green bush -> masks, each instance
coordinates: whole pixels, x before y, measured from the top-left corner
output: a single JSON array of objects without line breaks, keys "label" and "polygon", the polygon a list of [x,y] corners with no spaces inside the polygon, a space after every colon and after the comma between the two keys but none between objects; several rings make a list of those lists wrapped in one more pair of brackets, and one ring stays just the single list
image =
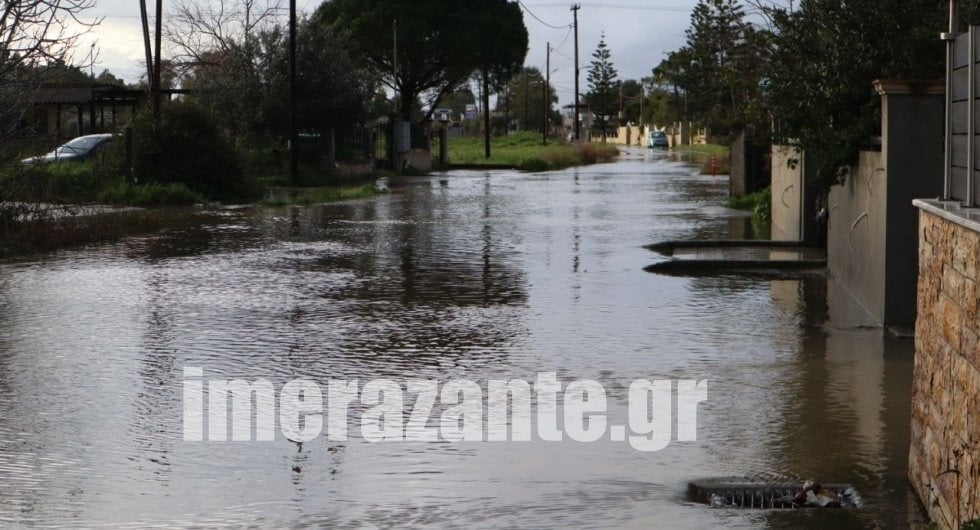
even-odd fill
[{"label": "green bush", "polygon": [[771,203],[771,188],[767,187],[764,189],[747,195],[736,197],[731,197],[726,200],[726,206],[736,209],[751,210],[755,214],[765,219],[770,219]]},{"label": "green bush", "polygon": [[14,164],[5,168],[0,173],[0,189],[6,199],[31,202],[74,203],[90,202],[97,192],[105,186],[121,182],[121,178],[103,164],[101,158],[82,162],[60,162],[42,165],[28,166]]},{"label": "green bush", "polygon": [[289,161],[289,151],[284,147],[239,147],[238,152],[239,160],[241,160],[245,174],[251,177],[260,178],[267,177],[270,175],[283,175],[287,172]]},{"label": "green bush", "polygon": [[[163,107],[159,122],[147,113],[139,115],[130,126],[132,177],[138,183],[180,184],[209,198],[220,200],[248,199],[258,196],[258,187],[254,178],[247,178],[244,174],[233,145],[202,109],[192,103],[176,102]],[[111,158],[120,170],[126,171],[126,141],[114,142]]]},{"label": "green bush", "polygon": [[528,158],[522,161],[518,167],[521,171],[536,172],[546,171],[550,168],[550,164],[546,161],[536,157]]}]

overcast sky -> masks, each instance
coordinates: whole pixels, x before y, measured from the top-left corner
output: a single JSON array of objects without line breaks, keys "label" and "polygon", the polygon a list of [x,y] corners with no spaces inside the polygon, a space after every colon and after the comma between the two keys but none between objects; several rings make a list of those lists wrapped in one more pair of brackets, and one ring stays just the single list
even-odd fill
[{"label": "overcast sky", "polygon": [[[579,15],[579,39],[581,76],[580,91],[585,92],[588,64],[603,32],[621,79],[638,79],[648,75],[667,53],[682,46],[695,0],[625,0],[621,3],[610,1],[581,1]],[[524,19],[530,35],[529,49],[526,64],[545,70],[546,42],[556,49],[552,53],[552,80],[563,105],[572,100],[574,47],[573,40],[571,3],[550,2],[546,0],[521,0],[525,11]],[[139,18],[139,2],[132,0],[97,0],[97,7],[89,14],[106,17],[92,35],[100,51],[99,63],[94,68],[96,75],[104,68],[129,81],[137,81],[142,71],[140,60],[144,56]],[[320,0],[296,0],[300,13],[309,13],[320,4]],[[152,15],[155,8],[155,0],[146,0]],[[164,0],[164,20],[168,3]]]}]

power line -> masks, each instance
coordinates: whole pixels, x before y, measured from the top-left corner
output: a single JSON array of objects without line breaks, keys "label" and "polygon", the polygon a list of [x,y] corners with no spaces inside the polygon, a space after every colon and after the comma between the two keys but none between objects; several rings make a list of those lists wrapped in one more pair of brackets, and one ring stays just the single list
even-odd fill
[{"label": "power line", "polygon": [[518,0],[518,4],[522,7],[525,12],[530,15],[536,20],[540,23],[544,25],[553,29],[564,29],[571,26],[558,26],[550,24],[544,21],[536,15],[524,4],[519,0]]},{"label": "power line", "polygon": [[574,29],[570,26],[569,26],[565,36],[557,47],[552,47],[552,51],[553,50],[561,49],[563,46],[567,41],[573,30]]},{"label": "power line", "polygon": [[570,61],[574,61],[574,58],[562,52],[555,48],[552,48],[552,51]]},{"label": "power line", "polygon": [[[650,6],[644,5],[622,4],[592,3],[586,3],[583,7],[592,8],[623,9],[653,11],[664,11],[687,12],[691,11],[689,7],[663,6]],[[563,7],[568,4],[553,3],[551,4],[533,4],[532,7]]]}]

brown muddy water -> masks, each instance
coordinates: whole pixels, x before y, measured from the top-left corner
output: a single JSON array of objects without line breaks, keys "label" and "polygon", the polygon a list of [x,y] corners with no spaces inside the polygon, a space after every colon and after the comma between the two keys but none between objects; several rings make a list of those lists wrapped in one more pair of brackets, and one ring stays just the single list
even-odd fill
[{"label": "brown muddy water", "polygon": [[[198,213],[196,221],[162,234],[64,251],[26,260],[0,262],[0,526],[101,527],[301,527],[363,526],[663,528],[904,528],[915,509],[906,481],[912,341],[884,338],[830,281],[819,275],[774,278],[734,276],[673,277],[644,273],[643,267],[661,259],[641,246],[668,239],[744,237],[745,218],[722,207],[728,180],[697,175],[699,168],[667,159],[664,153],[636,149],[615,163],[548,173],[464,172],[410,179],[394,193],[368,200],[309,207],[219,209]],[[629,383],[638,379],[707,379],[709,399],[699,407],[698,440],[644,453],[623,442],[552,442],[368,443],[351,421],[351,440],[337,443],[323,435],[299,448],[280,434],[271,442],[186,442],[181,439],[183,367],[203,367],[207,376],[284,382],[304,376],[324,386],[331,379],[366,380],[534,378],[536,372],[556,371],[561,380],[594,379],[606,387],[611,417],[622,417]],[[764,480],[852,482],[866,501],[860,510],[762,510],[711,508],[686,500],[687,481],[717,476],[746,476]]]}]

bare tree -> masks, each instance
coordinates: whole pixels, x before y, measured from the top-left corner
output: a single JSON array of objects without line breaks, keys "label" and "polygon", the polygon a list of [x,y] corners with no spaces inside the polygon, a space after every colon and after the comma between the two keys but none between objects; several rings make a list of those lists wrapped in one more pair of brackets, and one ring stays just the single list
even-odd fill
[{"label": "bare tree", "polygon": [[190,66],[207,62],[215,57],[214,52],[226,52],[234,45],[245,44],[259,32],[274,25],[277,18],[285,12],[281,5],[281,0],[218,0],[212,3],[205,0],[176,0],[165,21],[164,36],[172,47],[172,59],[175,63]]},{"label": "bare tree", "polygon": [[85,57],[80,59],[74,56],[80,38],[101,22],[101,19],[88,20],[83,18],[86,11],[95,6],[95,0],[4,0],[0,5],[0,141],[7,139],[19,129],[24,113],[30,107],[37,90],[42,82],[54,80],[73,66],[88,65],[95,60],[95,47],[89,48]]}]

